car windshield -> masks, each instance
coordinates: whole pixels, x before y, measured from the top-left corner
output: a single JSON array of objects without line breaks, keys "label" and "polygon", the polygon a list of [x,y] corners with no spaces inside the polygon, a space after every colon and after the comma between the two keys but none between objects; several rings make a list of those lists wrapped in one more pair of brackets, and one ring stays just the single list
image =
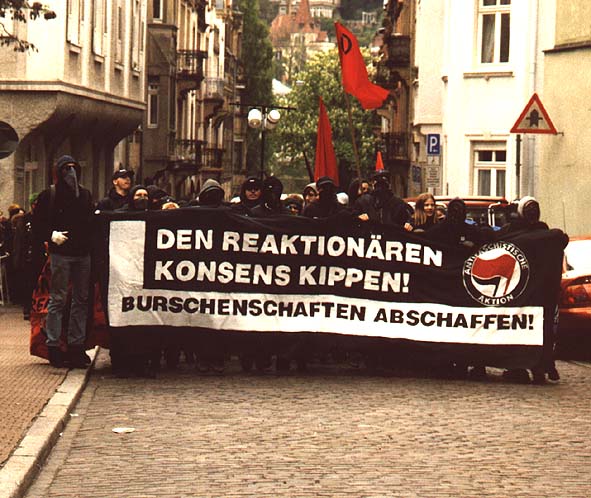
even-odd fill
[{"label": "car windshield", "polygon": [[591,240],[576,240],[570,241],[565,250],[565,256],[568,270],[585,271],[591,271],[591,259],[589,255],[591,254]]}]

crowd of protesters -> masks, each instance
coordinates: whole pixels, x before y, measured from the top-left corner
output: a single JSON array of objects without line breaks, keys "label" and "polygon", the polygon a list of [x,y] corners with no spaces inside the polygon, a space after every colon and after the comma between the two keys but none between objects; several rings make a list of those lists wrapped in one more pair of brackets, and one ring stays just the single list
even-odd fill
[{"label": "crowd of protesters", "polygon": [[[444,206],[437,205],[432,193],[418,195],[413,207],[392,192],[388,171],[379,171],[370,179],[355,179],[345,193],[327,176],[306,185],[301,193],[284,194],[282,181],[276,177],[248,177],[241,185],[239,195],[227,202],[224,191],[216,179],[207,179],[195,199],[180,201],[155,185],[134,184],[134,171],[119,169],[112,174],[112,186],[106,196],[95,204],[89,191],[80,184],[80,165],[72,156],[63,156],[56,162],[56,183],[28,200],[32,208],[28,213],[15,204],[8,208],[9,218],[0,218],[0,252],[12,256],[7,266],[12,301],[22,305],[25,319],[29,318],[32,291],[47,255],[51,263],[50,295],[46,324],[47,343],[50,364],[57,367],[85,367],[90,360],[83,350],[90,297],[93,214],[102,211],[138,211],[203,207],[229,210],[243,216],[261,218],[284,215],[312,218],[333,218],[344,222],[379,223],[414,232],[426,238],[461,246],[470,251],[513,230],[548,228],[540,219],[539,205],[533,197],[527,197],[517,201],[509,224],[502,228],[500,235],[487,226],[466,221],[466,204],[457,197]],[[123,334],[114,334],[111,343],[112,368],[120,375],[154,376],[163,359],[168,367],[174,368],[182,356],[200,372],[222,373],[227,353],[222,334],[207,329],[196,339],[162,347],[155,344],[143,349],[125,342]],[[293,359],[299,370],[304,370],[311,354],[306,340],[299,341],[288,353],[274,349],[274,344],[256,339],[244,347],[240,359],[244,370],[271,371],[274,356],[276,371],[288,371]],[[544,382],[547,373],[552,380],[559,379],[551,357],[543,368],[533,371],[534,381]],[[486,375],[485,365],[458,366],[477,379]],[[61,350],[59,342],[66,313],[68,317],[67,352]],[[512,381],[529,380],[529,372],[510,370],[505,373]],[[66,302],[69,287],[72,300]]]}]

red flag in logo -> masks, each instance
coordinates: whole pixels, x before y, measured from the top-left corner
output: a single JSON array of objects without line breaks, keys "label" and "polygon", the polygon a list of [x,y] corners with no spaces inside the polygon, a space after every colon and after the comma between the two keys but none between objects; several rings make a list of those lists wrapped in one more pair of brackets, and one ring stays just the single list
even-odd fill
[{"label": "red flag in logo", "polygon": [[385,170],[384,169],[384,164],[382,158],[381,151],[378,151],[377,153],[377,157],[376,161],[375,170],[376,172]]},{"label": "red flag in logo", "polygon": [[498,257],[490,260],[485,260],[480,258],[476,258],[472,267],[472,275],[479,283],[484,284],[488,283],[495,286],[496,289],[500,283],[500,277],[505,278],[505,293],[508,287],[515,268],[516,262],[515,258],[508,254],[503,254]]},{"label": "red flag in logo", "polygon": [[317,138],[315,160],[314,177],[315,181],[324,176],[330,177],[334,180],[335,185],[339,185],[339,178],[335,152],[333,147],[331,125],[321,96],[319,99],[319,115],[317,131]]},{"label": "red flag in logo", "polygon": [[364,109],[374,109],[382,106],[383,102],[389,96],[389,91],[381,87],[370,82],[364,60],[359,48],[358,42],[353,34],[339,23],[335,21],[335,25],[342,75],[342,82],[344,90],[358,99]]}]

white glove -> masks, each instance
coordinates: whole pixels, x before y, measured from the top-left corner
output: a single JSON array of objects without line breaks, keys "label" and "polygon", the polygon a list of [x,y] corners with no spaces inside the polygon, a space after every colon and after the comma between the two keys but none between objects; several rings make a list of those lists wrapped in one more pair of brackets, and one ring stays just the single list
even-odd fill
[{"label": "white glove", "polygon": [[61,245],[68,240],[68,238],[66,234],[69,232],[65,231],[64,232],[58,231],[53,231],[51,237],[51,241],[57,245]]}]

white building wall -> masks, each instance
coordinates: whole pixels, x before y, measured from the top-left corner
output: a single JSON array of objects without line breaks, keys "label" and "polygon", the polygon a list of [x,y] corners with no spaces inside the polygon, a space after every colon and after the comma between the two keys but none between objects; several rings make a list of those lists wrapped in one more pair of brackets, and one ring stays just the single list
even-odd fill
[{"label": "white building wall", "polygon": [[419,0],[417,7],[416,64],[419,68],[417,97],[415,101],[415,125],[420,125],[420,133],[437,132],[437,122],[441,121],[443,178],[443,193],[462,196],[475,195],[474,148],[476,144],[487,144],[494,148],[506,148],[506,179],[505,196],[509,198],[534,192],[535,185],[533,172],[537,153],[535,144],[539,137],[526,137],[523,149],[525,165],[522,169],[522,190],[518,189],[515,176],[515,137],[509,131],[535,89],[543,99],[541,69],[542,51],[553,46],[554,13],[548,2],[537,0],[513,0],[511,9],[509,62],[483,64],[480,60],[479,20],[478,9],[483,0],[447,0],[443,2]]}]

